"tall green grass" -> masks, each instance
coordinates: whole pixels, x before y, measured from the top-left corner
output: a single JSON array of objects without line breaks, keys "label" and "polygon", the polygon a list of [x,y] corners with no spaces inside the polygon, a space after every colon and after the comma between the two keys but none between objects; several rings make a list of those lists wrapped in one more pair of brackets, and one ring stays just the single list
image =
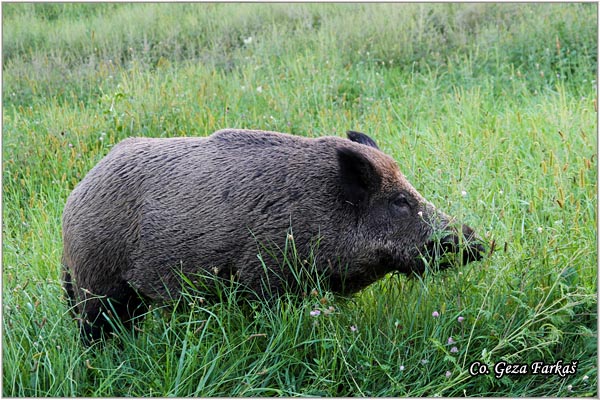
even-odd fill
[{"label": "tall green grass", "polygon": [[[9,3],[3,5],[3,389],[5,396],[437,396],[597,396],[597,4],[25,4]],[[348,129],[362,130],[373,137],[421,193],[440,208],[472,226],[494,246],[494,253],[480,262],[418,279],[390,276],[347,300],[319,290],[299,302],[285,297],[272,304],[243,305],[236,290],[224,288],[223,302],[207,303],[190,293],[174,313],[156,304],[136,334],[124,333],[101,347],[82,348],[60,286],[60,216],[68,193],[114,144],[127,136],[202,136],[224,127],[268,129],[309,136],[342,135]],[[521,364],[579,360],[576,375],[469,376],[469,364],[478,360],[492,366],[501,360]]]}]

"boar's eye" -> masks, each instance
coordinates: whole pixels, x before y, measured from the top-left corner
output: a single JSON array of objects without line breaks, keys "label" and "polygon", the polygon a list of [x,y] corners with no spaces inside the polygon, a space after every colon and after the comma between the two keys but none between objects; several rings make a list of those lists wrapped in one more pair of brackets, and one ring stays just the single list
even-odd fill
[{"label": "boar's eye", "polygon": [[393,198],[391,204],[393,211],[397,213],[402,213],[409,212],[411,209],[411,205],[409,201],[406,196],[407,195],[401,194],[399,194]]}]

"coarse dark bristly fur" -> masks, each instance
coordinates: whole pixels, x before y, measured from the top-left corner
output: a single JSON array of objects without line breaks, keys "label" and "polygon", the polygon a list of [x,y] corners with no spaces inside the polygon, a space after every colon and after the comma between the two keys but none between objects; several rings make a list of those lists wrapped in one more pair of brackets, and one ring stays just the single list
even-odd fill
[{"label": "coarse dark bristly fur", "polygon": [[357,292],[392,271],[410,274],[424,272],[425,266],[423,256],[434,257],[435,235],[444,250],[461,252],[463,263],[480,258],[483,247],[469,227],[462,225],[462,237],[450,223],[450,219],[422,197],[404,177],[393,159],[381,152],[371,138],[362,133],[350,131],[347,139],[336,137],[307,138],[274,132],[226,129],[204,138],[129,138],[119,143],[87,175],[69,196],[63,214],[63,258],[65,287],[75,311],[81,315],[83,340],[96,340],[111,329],[101,314],[111,312],[125,322],[145,311],[146,300],[164,300],[180,294],[182,276],[211,274],[236,281],[264,298],[294,288],[293,274],[273,258],[256,256],[264,244],[283,249],[289,227],[293,227],[293,239],[299,254],[308,253],[316,236],[320,240],[315,262],[330,291],[347,294]]}]

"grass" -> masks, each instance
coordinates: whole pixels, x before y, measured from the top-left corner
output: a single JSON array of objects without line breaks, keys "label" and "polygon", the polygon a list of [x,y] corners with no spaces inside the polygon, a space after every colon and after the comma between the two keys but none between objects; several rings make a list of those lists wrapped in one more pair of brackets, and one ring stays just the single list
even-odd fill
[{"label": "grass", "polygon": [[[3,393],[7,396],[353,396],[597,396],[597,4],[33,4],[3,3]],[[350,128],[369,133],[423,195],[449,214],[471,225],[495,245],[495,251],[482,261],[415,280],[392,275],[347,300],[319,291],[299,303],[284,297],[271,306],[239,304],[236,289],[225,288],[223,302],[206,305],[193,293],[181,300],[186,309],[172,312],[158,306],[148,314],[137,335],[126,332],[102,347],[82,348],[59,283],[61,246],[60,219],[65,200],[75,185],[118,141],[129,136],[202,136],[224,127],[268,129],[309,136],[342,135]],[[574,375],[470,376],[468,367],[476,360],[492,367],[502,360],[515,364],[579,361]]]}]

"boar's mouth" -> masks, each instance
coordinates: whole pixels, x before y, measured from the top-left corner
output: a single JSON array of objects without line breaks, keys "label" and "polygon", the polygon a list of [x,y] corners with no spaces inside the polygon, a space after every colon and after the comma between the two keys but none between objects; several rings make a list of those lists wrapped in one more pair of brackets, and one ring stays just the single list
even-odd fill
[{"label": "boar's mouth", "polygon": [[464,265],[470,262],[480,260],[486,252],[486,246],[482,240],[478,237],[470,227],[463,225],[461,234],[455,231],[451,231],[440,238],[430,239],[423,247],[413,269],[413,273],[421,274],[425,271],[426,263],[441,270],[456,265]]}]

